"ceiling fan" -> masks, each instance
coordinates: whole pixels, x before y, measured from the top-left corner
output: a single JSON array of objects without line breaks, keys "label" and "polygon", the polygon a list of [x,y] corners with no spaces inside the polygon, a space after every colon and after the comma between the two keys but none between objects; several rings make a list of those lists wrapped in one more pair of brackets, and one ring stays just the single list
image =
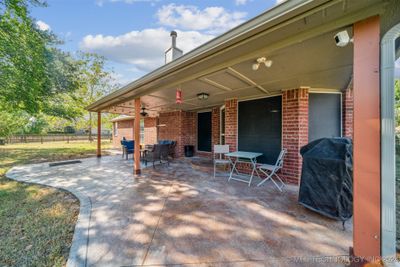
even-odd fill
[{"label": "ceiling fan", "polygon": [[148,114],[145,110],[147,109],[144,107],[141,108],[142,112],[141,110],[140,114],[143,118],[144,117],[148,116]]}]

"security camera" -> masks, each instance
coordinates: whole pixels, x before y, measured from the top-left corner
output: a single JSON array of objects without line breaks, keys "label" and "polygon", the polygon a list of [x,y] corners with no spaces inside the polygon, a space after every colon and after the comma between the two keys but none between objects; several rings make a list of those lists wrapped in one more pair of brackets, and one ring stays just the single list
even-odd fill
[{"label": "security camera", "polygon": [[346,46],[347,45],[351,42],[353,42],[353,41],[352,37],[351,39],[347,31],[346,30],[344,31],[338,32],[334,37],[335,41],[337,46],[342,47]]}]

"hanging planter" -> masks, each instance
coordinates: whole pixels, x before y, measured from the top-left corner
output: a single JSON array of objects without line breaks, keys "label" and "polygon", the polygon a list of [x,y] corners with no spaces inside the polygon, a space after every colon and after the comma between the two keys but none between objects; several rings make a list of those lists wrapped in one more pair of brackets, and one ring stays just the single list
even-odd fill
[{"label": "hanging planter", "polygon": [[181,104],[182,102],[182,93],[181,89],[177,89],[176,94],[176,104]]}]

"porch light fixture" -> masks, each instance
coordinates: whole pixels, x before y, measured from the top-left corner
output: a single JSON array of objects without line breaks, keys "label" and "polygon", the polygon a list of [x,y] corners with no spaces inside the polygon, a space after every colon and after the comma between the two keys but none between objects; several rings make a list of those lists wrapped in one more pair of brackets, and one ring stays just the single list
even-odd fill
[{"label": "porch light fixture", "polygon": [[252,69],[255,71],[258,70],[261,64],[264,64],[266,68],[270,68],[271,67],[273,62],[272,60],[268,60],[264,57],[261,57],[256,60],[256,61],[257,62],[252,65]]},{"label": "porch light fixture", "polygon": [[207,100],[209,98],[209,94],[203,92],[198,94],[197,93],[197,98],[200,100]]}]

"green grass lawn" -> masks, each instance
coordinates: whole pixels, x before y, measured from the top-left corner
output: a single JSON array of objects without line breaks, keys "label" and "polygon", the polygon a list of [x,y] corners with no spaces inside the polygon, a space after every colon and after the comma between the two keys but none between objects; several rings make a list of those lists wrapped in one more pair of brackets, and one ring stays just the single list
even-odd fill
[{"label": "green grass lawn", "polygon": [[[77,216],[79,212],[79,201],[69,193],[45,187],[15,182],[6,178],[5,174],[12,166],[24,164],[89,157],[96,155],[96,142],[63,142],[37,143],[0,146],[0,266],[64,266],[67,260]],[[111,142],[104,142],[101,148],[111,148]]]}]

